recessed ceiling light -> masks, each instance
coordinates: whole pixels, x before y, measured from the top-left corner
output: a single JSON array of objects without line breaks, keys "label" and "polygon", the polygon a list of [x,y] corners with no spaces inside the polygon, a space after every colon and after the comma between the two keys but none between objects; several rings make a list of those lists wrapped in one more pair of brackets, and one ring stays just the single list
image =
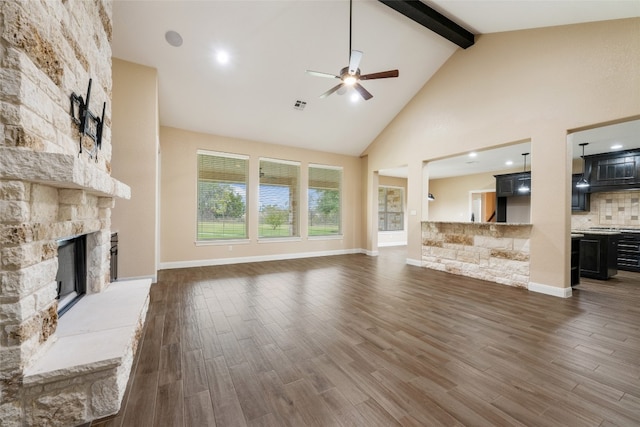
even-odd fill
[{"label": "recessed ceiling light", "polygon": [[226,64],[229,62],[230,58],[228,52],[221,50],[216,52],[216,59],[218,63],[222,64]]},{"label": "recessed ceiling light", "polygon": [[505,165],[509,166],[513,165],[513,161],[511,160],[507,160],[505,163]]},{"label": "recessed ceiling light", "polygon": [[477,153],[475,152],[471,152],[468,154],[470,155],[468,156],[473,158],[477,156]]},{"label": "recessed ceiling light", "polygon": [[183,40],[181,35],[177,32],[172,30],[165,32],[165,38],[168,43],[172,46],[177,47],[181,46],[183,44]]},{"label": "recessed ceiling light", "polygon": [[619,149],[623,148],[623,145],[621,144],[615,144],[610,147],[610,148],[616,150],[614,149]]}]

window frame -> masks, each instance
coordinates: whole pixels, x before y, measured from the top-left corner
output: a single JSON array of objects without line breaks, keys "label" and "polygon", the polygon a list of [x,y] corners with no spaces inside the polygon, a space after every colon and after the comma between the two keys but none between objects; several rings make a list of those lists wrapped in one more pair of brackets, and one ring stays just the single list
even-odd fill
[{"label": "window frame", "polygon": [[[250,172],[250,156],[236,153],[223,152],[200,149],[196,150],[196,174],[195,185],[196,189],[195,230],[195,245],[200,246],[223,245],[231,243],[238,244],[246,244],[250,242],[249,233],[249,223],[250,215],[249,204],[250,182],[249,178]],[[245,187],[244,214],[245,237],[237,238],[222,238],[200,239],[199,234],[200,223],[199,214],[200,194],[199,190],[200,178],[200,162],[199,158],[201,155],[226,158],[231,159],[236,159],[245,161],[244,182]]]},{"label": "window frame", "polygon": [[[406,227],[405,220],[405,192],[406,192],[404,187],[388,185],[378,185],[378,196],[380,192],[380,189],[385,188],[385,211],[380,211],[380,197],[378,197],[378,232],[383,233],[391,233],[404,232]],[[388,207],[387,190],[389,189],[400,190],[401,194],[401,204],[400,202],[401,212],[393,211],[389,211]],[[397,229],[389,230],[387,226],[388,222],[387,218],[389,213],[394,214],[401,214],[402,218],[402,229]],[[384,212],[385,218],[385,229],[380,229],[380,214]]]},{"label": "window frame", "polygon": [[[300,221],[301,216],[300,214],[302,206],[301,201],[302,192],[301,191],[301,178],[302,162],[283,159],[278,159],[266,157],[260,157],[258,160],[259,169],[257,192],[257,209],[256,213],[257,217],[257,235],[258,243],[272,242],[277,241],[300,241],[302,231]],[[294,198],[297,203],[295,210],[290,206],[290,211],[295,219],[285,224],[290,227],[292,223],[296,225],[295,229],[292,234],[285,236],[265,236],[261,235],[261,226],[263,225],[261,221],[262,212],[261,201],[261,188],[263,184],[262,180],[262,162],[267,162],[291,166],[295,166],[297,169],[296,181],[297,185],[297,194]],[[265,183],[264,185],[270,185]]]},{"label": "window frame", "polygon": [[340,175],[340,179],[338,184],[339,204],[339,211],[337,216],[338,222],[338,232],[333,234],[318,234],[311,235],[309,231],[310,229],[310,221],[307,222],[307,236],[309,240],[316,240],[339,239],[343,238],[343,213],[344,201],[343,194],[344,172],[344,167],[340,166],[328,165],[323,164],[309,163],[307,166],[307,208],[306,213],[308,218],[311,211],[310,204],[309,191],[317,187],[311,187],[311,168],[334,170],[339,171]]}]

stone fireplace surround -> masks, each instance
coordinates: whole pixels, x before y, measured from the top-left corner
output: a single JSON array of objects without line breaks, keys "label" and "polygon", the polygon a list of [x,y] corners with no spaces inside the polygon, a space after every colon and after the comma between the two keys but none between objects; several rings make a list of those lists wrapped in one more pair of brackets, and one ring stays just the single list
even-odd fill
[{"label": "stone fireplace surround", "polygon": [[[117,198],[130,199],[131,192],[128,186],[111,177],[111,34],[111,0],[69,0],[47,1],[16,0],[0,2],[0,426],[36,426],[43,425],[74,426],[118,412],[147,308],[150,280],[110,283],[110,261],[111,212]],[[57,313],[57,240],[87,234],[87,295],[59,319]],[[97,159],[87,157],[91,141],[84,137],[85,153],[78,155],[80,133],[69,112],[71,93],[85,96],[89,78],[93,80],[90,109],[94,113],[101,109],[103,101],[107,104],[102,143]]]},{"label": "stone fireplace surround", "polygon": [[[116,197],[130,198],[130,188],[100,171],[86,169],[91,164],[76,155],[51,155],[47,153],[27,153],[22,150],[0,147],[0,210],[2,221],[0,236],[2,240],[0,280],[0,324],[2,328],[0,408],[5,425],[74,425],[113,414],[118,411],[124,393],[147,308],[150,279],[109,283],[110,212]],[[87,235],[87,295],[58,320],[56,298],[57,240],[79,235]]]}]

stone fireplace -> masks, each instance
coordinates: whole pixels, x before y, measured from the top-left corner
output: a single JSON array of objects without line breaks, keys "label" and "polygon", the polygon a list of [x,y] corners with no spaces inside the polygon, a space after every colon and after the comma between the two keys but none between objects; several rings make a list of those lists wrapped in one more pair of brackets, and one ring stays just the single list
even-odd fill
[{"label": "stone fireplace", "polygon": [[[111,211],[117,198],[131,198],[130,187],[111,177],[111,0],[76,0],[34,1],[0,2],[0,361],[0,411],[2,425],[75,425],[118,412],[147,306],[150,281],[110,282],[110,263]],[[58,317],[58,260],[60,241],[82,235],[86,244],[86,295],[62,317]],[[106,102],[102,147],[89,157],[94,142],[82,134],[70,114],[70,97],[73,92],[84,97],[89,79],[93,81],[89,110],[98,113]]]}]

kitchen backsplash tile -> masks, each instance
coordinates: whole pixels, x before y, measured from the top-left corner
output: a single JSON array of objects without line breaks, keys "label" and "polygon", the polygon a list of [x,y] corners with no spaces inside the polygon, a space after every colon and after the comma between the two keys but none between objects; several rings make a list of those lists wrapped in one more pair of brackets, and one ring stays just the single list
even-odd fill
[{"label": "kitchen backsplash tile", "polygon": [[574,212],[571,218],[571,229],[580,229],[598,226],[614,226],[640,227],[640,191],[632,191],[606,192],[591,194],[590,211],[582,213]]}]

